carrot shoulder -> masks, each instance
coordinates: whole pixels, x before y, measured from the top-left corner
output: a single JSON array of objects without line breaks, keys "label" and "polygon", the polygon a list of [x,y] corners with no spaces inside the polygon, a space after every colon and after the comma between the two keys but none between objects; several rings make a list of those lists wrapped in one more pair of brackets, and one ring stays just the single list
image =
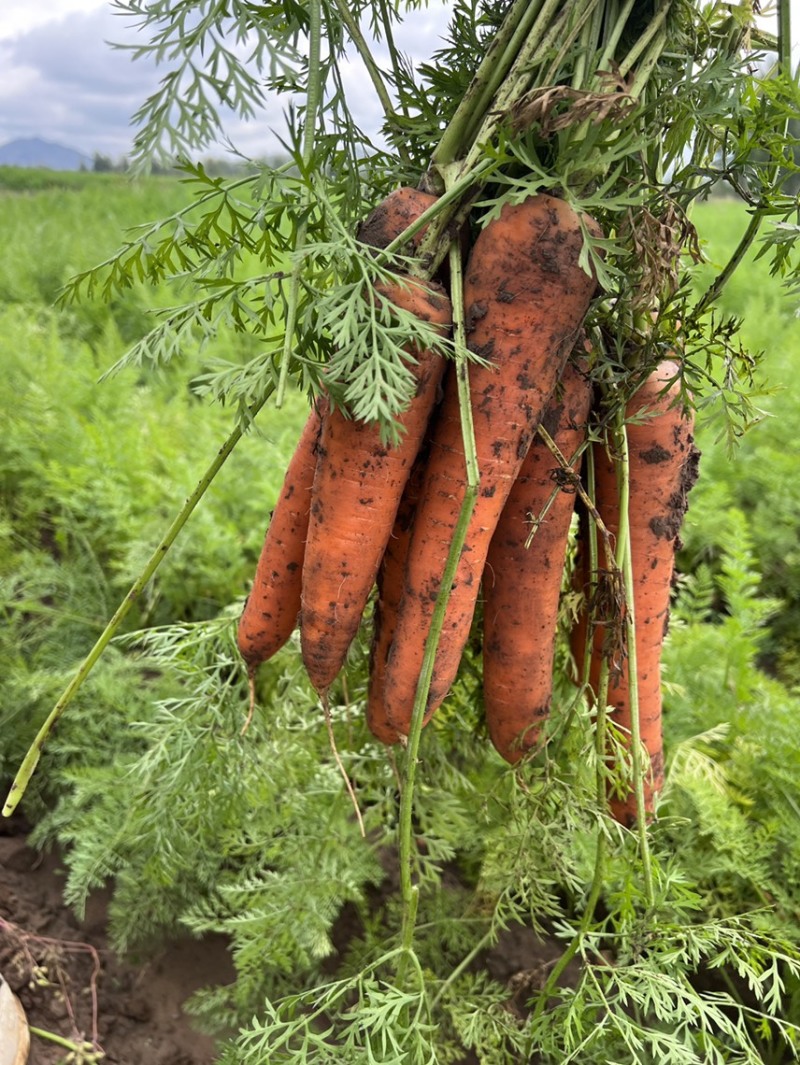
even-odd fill
[{"label": "carrot shoulder", "polygon": [[[538,435],[530,448],[502,512],[490,545],[483,581],[483,687],[487,728],[494,746],[507,761],[515,763],[538,742],[542,725],[550,711],[560,591],[575,495],[567,480],[560,491],[556,488],[564,473],[546,443]],[[592,387],[584,368],[570,361],[541,423],[569,462],[584,442]],[[582,458],[576,457],[571,468],[576,475]],[[525,543],[533,532],[530,547]]]},{"label": "carrot shoulder", "polygon": [[[648,377],[626,406],[629,465],[629,528],[632,571],[640,738],[650,762],[645,782],[645,810],[652,814],[656,795],[664,785],[662,722],[661,654],[668,621],[676,545],[687,504],[687,494],[696,477],[698,452],[693,445],[693,417],[679,403],[678,363],[667,359]],[[608,650],[620,642],[606,639],[606,626],[600,624],[594,628],[590,677],[591,689],[597,694],[602,660],[610,654],[608,697],[611,721],[629,738],[632,722],[631,683],[628,656]],[[601,445],[595,445],[596,507],[608,530],[617,537],[620,521],[619,496],[615,464]],[[630,827],[636,820],[636,797],[633,792],[610,795],[611,810],[616,819]],[[602,541],[597,546],[601,566],[605,565]]]},{"label": "carrot shoulder", "polygon": [[[465,272],[465,306],[471,350],[488,362],[470,366],[469,379],[480,480],[479,491],[448,603],[444,626],[436,655],[425,720],[444,699],[454,679],[470,628],[489,543],[506,500],[588,308],[597,282],[578,265],[583,243],[581,220],[568,204],[548,195],[538,195],[518,205],[507,205],[478,235]],[[446,380],[444,397],[432,431],[431,448],[415,522],[397,628],[387,663],[384,695],[388,719],[399,733],[408,735],[416,688],[437,594],[466,490],[465,456],[455,375],[451,371]]]}]

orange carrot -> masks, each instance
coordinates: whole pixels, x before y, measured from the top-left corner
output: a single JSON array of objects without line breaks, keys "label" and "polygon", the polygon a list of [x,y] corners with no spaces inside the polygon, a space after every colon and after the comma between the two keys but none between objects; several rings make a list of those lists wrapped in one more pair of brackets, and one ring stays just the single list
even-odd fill
[{"label": "orange carrot", "polygon": [[[386,247],[423,214],[425,210],[436,202],[436,196],[411,187],[403,186],[393,191],[375,208],[359,227],[357,237],[363,243],[380,248]],[[414,236],[411,242],[412,248],[416,246],[424,233],[425,227]]]},{"label": "orange carrot", "polygon": [[373,636],[370,650],[369,679],[366,718],[369,729],[376,738],[388,745],[399,742],[399,736],[386,719],[383,698],[385,664],[396,626],[397,610],[402,594],[406,562],[411,538],[412,524],[419,496],[427,453],[424,444],[418,455],[404,490],[391,535],[377,577],[378,594],[373,615]]},{"label": "orange carrot", "polygon": [[[640,739],[651,763],[645,782],[645,811],[652,815],[656,794],[662,789],[664,780],[662,726],[661,653],[668,620],[676,545],[687,503],[687,493],[695,479],[698,453],[693,444],[693,416],[679,404],[678,363],[667,359],[644,382],[626,406],[629,459],[629,529],[632,566]],[[596,508],[609,531],[616,537],[619,530],[619,497],[615,464],[601,445],[595,445]],[[610,652],[608,701],[611,708],[610,719],[629,736],[632,722],[628,657]],[[606,624],[594,628],[590,680],[591,689],[597,694],[602,661],[609,653]],[[622,823],[630,827],[638,818],[635,793],[609,796],[612,815]],[[598,544],[599,564],[603,567],[605,557],[602,540]]]},{"label": "orange carrot", "polygon": [[[435,662],[425,720],[443,700],[453,682],[468,635],[491,536],[543,412],[584,319],[597,282],[578,265],[584,239],[579,218],[567,203],[543,193],[517,205],[506,204],[475,240],[465,275],[465,308],[471,349],[489,363],[469,367],[469,378],[480,480],[479,491],[451,592]],[[446,381],[444,398],[432,432],[431,450],[416,516],[397,628],[386,666],[385,712],[396,731],[408,735],[414,699],[434,606],[466,488],[465,456],[455,375],[451,372]]]},{"label": "orange carrot", "polygon": [[[253,586],[240,619],[237,636],[239,650],[247,664],[251,679],[259,664],[267,660],[285,644],[295,626],[301,605],[301,579],[309,521],[309,510],[322,422],[328,411],[328,400],[321,400],[311,412],[287,471],[279,499],[270,521],[258,562]],[[411,188],[398,188],[372,211],[359,230],[360,240],[379,246],[387,244],[435,201],[436,197]]]},{"label": "orange carrot", "polygon": [[[302,579],[301,642],[304,663],[313,686],[321,693],[326,691],[340,670],[361,618],[393,527],[401,496],[427,427],[436,400],[445,362],[432,351],[410,351],[410,367],[417,381],[414,398],[399,419],[403,435],[396,445],[388,446],[381,442],[379,425],[350,419],[341,410],[332,409],[324,421],[312,494],[311,513]],[[451,322],[450,304],[439,284],[408,279],[380,289],[380,296],[446,332]],[[412,210],[399,209],[396,197],[389,213],[401,233],[423,202],[433,203],[436,198],[410,189]],[[381,229],[384,239],[390,235],[389,222]]]},{"label": "orange carrot", "polygon": [[[483,686],[487,727],[494,746],[506,760],[513,764],[538,743],[541,727],[550,711],[559,601],[571,519],[574,509],[575,489],[545,442],[538,436],[533,442],[507,500],[490,544],[483,581],[484,609]],[[569,362],[541,424],[569,462],[584,442],[591,397],[591,385],[584,366]],[[576,458],[572,467],[573,476],[579,470],[582,456]],[[563,481],[563,487],[550,503],[554,487]],[[533,538],[528,548],[525,543],[532,531]],[[540,522],[537,518],[551,502]]]},{"label": "orange carrot", "polygon": [[[349,419],[341,410],[331,410],[323,425],[317,469],[312,493],[311,514],[302,579],[301,642],[304,664],[314,687],[321,692],[327,689],[340,670],[359,625],[391,532],[404,488],[432,412],[444,366],[442,357],[429,351],[417,353],[414,371],[418,386],[412,404],[399,420],[405,433],[395,447],[381,443],[379,425]],[[446,329],[450,322],[450,305],[438,286],[409,281],[408,288],[397,286],[392,291],[393,302]]]},{"label": "orange carrot", "polygon": [[274,655],[287,641],[296,624],[301,604],[301,575],[309,517],[309,504],[317,457],[317,448],[326,402],[322,401],[312,408],[294,454],[287,469],[283,485],[263,543],[252,587],[239,622],[237,636],[238,646],[251,677],[259,665]]}]

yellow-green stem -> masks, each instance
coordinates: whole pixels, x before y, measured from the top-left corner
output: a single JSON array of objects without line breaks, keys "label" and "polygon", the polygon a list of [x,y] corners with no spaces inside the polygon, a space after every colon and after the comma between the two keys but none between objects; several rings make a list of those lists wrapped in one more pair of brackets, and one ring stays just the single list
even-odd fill
[{"label": "yellow-green stem", "polygon": [[[403,911],[401,943],[407,953],[411,951],[417,911],[418,890],[413,881],[414,856],[413,835],[413,817],[414,793],[420,740],[436,654],[451,590],[477,496],[479,478],[470,401],[463,302],[462,269],[460,246],[455,241],[450,249],[451,295],[456,366],[466,470],[466,489],[455,528],[433,613],[430,630],[426,639],[422,665],[413,707],[406,756],[405,773],[401,798],[399,824],[400,880]],[[398,969],[398,981],[402,981],[405,970],[404,961]]]},{"label": "yellow-green stem", "polygon": [[[561,976],[570,962],[580,950],[581,944],[593,921],[605,879],[606,835],[602,825],[598,829],[593,877],[580,925],[566,948],[553,967],[537,999],[533,1014],[534,1023],[539,1019],[556,987]],[[605,761],[608,685],[608,663],[604,662],[601,668],[598,686],[595,737],[596,771],[596,788],[598,809],[602,810],[606,805]],[[528,1046],[528,1058],[534,1048]]]},{"label": "yellow-green stem", "polygon": [[631,722],[630,737],[632,771],[637,813],[637,827],[643,872],[645,895],[649,905],[653,906],[655,897],[650,856],[644,788],[645,765],[642,753],[640,719],[633,570],[630,539],[629,509],[630,501],[630,474],[629,453],[626,427],[621,415],[615,434],[615,451],[619,458],[617,466],[619,490],[619,526],[617,546],[617,561],[622,571],[625,591],[625,616],[628,686]]},{"label": "yellow-green stem", "polygon": [[81,1056],[76,1060],[88,1063],[99,1062],[104,1055],[95,1049],[92,1044],[88,1043],[79,1044],[55,1033],[33,1026],[29,1026],[29,1032],[41,1039],[45,1040],[71,1052],[72,1054]]},{"label": "yellow-green stem", "polygon": [[[431,157],[431,172],[460,158],[473,142],[476,130],[485,117],[498,89],[505,78],[532,26],[544,0],[515,0],[494,37],[467,91],[455,112]],[[430,180],[435,180],[435,175],[431,175]]]},{"label": "yellow-green stem", "polygon": [[621,77],[625,77],[653,40],[659,33],[666,19],[674,0],[662,0],[658,9],[650,20],[646,29],[642,35],[635,43],[624,58],[619,62],[618,72]]},{"label": "yellow-green stem", "polygon": [[[377,65],[359,25],[350,8],[345,0],[334,0],[338,12],[363,62],[382,107],[388,128],[391,130],[396,114],[391,98],[380,70]],[[397,152],[404,164],[410,166],[411,160],[403,141],[393,138]],[[395,49],[390,49],[394,58]]]}]

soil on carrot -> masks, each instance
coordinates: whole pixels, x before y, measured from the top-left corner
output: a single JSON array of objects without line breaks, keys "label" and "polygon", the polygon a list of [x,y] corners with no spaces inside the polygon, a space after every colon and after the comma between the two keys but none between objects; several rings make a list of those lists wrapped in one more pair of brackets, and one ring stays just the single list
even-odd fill
[{"label": "soil on carrot", "polygon": [[[16,818],[0,824],[0,971],[24,1006],[29,1025],[75,1042],[93,1043],[106,1054],[99,1060],[110,1065],[211,1065],[216,1056],[215,1041],[195,1029],[182,1004],[199,988],[230,981],[234,975],[226,943],[221,937],[165,943],[157,952],[136,958],[119,959],[110,948],[106,933],[106,895],[98,893],[90,900],[85,920],[79,922],[72,910],[63,903],[64,867],[57,856],[38,853],[27,846],[24,822]],[[33,1033],[28,1065],[55,1065],[64,1061],[69,1051]]]}]

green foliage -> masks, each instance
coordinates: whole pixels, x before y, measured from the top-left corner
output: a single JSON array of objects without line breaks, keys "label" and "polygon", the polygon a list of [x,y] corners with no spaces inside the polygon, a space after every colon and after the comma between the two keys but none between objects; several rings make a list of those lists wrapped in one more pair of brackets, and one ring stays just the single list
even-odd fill
[{"label": "green foliage", "polygon": [[[684,567],[694,569],[703,561],[717,571],[724,527],[714,521],[714,510],[736,506],[744,516],[764,594],[780,600],[780,607],[773,612],[758,651],[788,685],[796,685],[800,675],[800,570],[796,532],[800,518],[800,502],[791,441],[798,430],[797,408],[792,390],[800,332],[794,297],[771,276],[767,264],[755,248],[746,261],[746,266],[729,280],[719,301],[722,313],[735,314],[741,322],[741,335],[750,349],[764,354],[762,371],[752,395],[758,412],[755,425],[740,441],[732,457],[721,444],[722,426],[714,406],[702,407],[700,445],[703,452],[701,481],[696,488],[685,533]],[[697,284],[704,287],[714,268],[732,252],[747,223],[739,206],[724,199],[697,211],[698,224],[707,242],[708,265],[697,269]]]},{"label": "green foliage", "polygon": [[[11,551],[2,575],[0,666],[11,679],[4,709],[6,769],[121,595],[185,492],[229,429],[227,406],[249,427],[251,406],[288,377],[298,386],[266,423],[268,448],[252,433],[215,481],[202,509],[48,746],[34,838],[68,847],[68,896],[79,910],[93,888],[112,883],[111,933],[125,950],[181,928],[229,937],[237,979],[199,994],[193,1007],[210,1029],[240,1032],[221,1049],[223,1063],[320,1061],[454,1063],[471,1051],[482,1065],[520,1062],[778,1062],[798,1053],[798,900],[800,888],[796,695],[765,669],[770,654],[790,677],[792,648],[779,626],[795,606],[791,495],[786,529],[761,509],[761,493],[789,474],[776,437],[763,480],[761,454],[741,480],[718,442],[762,432],[755,403],[758,360],[740,339],[736,267],[754,245],[775,273],[794,281],[792,202],[780,189],[789,164],[780,134],[796,107],[796,86],[785,73],[745,77],[740,50],[746,28],[719,5],[635,5],[600,5],[569,0],[528,29],[531,51],[504,73],[502,106],[458,107],[495,27],[509,8],[522,20],[539,5],[457,3],[446,48],[416,72],[391,47],[392,26],[413,4],[138,1],[119,4],[150,37],[137,51],[167,61],[161,88],[140,110],[139,159],[204,147],[222,130],[219,104],[252,115],[266,88],[289,95],[287,162],[224,181],[185,160],[183,182],[142,183],[124,194],[164,199],[116,253],[87,256],[76,243],[19,274],[2,268],[0,329],[9,336],[0,534]],[[630,834],[605,813],[604,726],[560,676],[549,747],[518,768],[507,767],[485,742],[472,649],[456,687],[415,750],[386,753],[365,728],[366,638],[359,642],[324,711],[309,688],[293,641],[259,674],[255,720],[244,732],[248,684],[232,638],[243,592],[310,390],[325,378],[335,398],[389,432],[411,389],[401,349],[430,331],[366,295],[401,269],[433,277],[465,206],[476,223],[538,189],[553,189],[596,216],[607,236],[586,241],[585,256],[605,287],[589,318],[596,380],[621,402],[640,374],[686,337],[686,384],[695,391],[709,476],[694,506],[666,667],[668,787],[657,824]],[[402,179],[442,190],[417,260],[364,247],[352,235],[366,208]],[[688,213],[705,190],[725,180],[753,211],[744,236],[702,268]],[[375,148],[353,121],[344,90],[345,43],[357,47],[383,106],[386,147]],[[488,975],[487,951],[521,926],[555,945],[555,960],[504,984]],[[41,194],[68,229],[94,234],[86,185]],[[59,246],[32,223],[42,200],[13,197],[5,224],[19,253],[32,240]],[[365,18],[391,51],[387,69],[378,69],[358,26]],[[435,161],[442,124],[451,121],[450,153]],[[251,67],[244,67],[232,45],[250,33]],[[354,786],[364,836],[341,774]]]},{"label": "green foliage", "polygon": [[[4,386],[0,393],[0,416],[6,429],[0,442],[0,609],[3,619],[0,660],[4,676],[3,718],[7,739],[1,755],[4,772],[10,771],[24,752],[23,731],[42,720],[58,691],[97,636],[170,519],[176,492],[187,492],[228,429],[224,413],[197,402],[187,378],[176,373],[132,384],[129,376],[97,383],[102,370],[119,358],[136,327],[129,308],[139,305],[142,318],[166,294],[137,291],[134,303],[84,304],[77,310],[55,310],[44,303],[74,267],[102,253],[120,228],[142,213],[157,213],[183,193],[176,183],[153,180],[135,187],[117,180],[103,186],[105,211],[97,212],[96,183],[87,180],[72,191],[8,197],[0,224],[4,247],[15,251],[0,261],[5,301],[0,302]],[[172,560],[137,603],[129,622],[132,626],[212,617],[244,591],[304,413],[304,403],[293,398],[279,418],[261,418],[193,529],[173,550]],[[84,696],[99,722],[113,721],[123,706],[139,714],[153,694],[139,667],[113,654],[99,670]],[[114,729],[105,725],[97,737],[97,749],[114,747]],[[77,738],[66,749],[70,760],[82,746]]]}]

